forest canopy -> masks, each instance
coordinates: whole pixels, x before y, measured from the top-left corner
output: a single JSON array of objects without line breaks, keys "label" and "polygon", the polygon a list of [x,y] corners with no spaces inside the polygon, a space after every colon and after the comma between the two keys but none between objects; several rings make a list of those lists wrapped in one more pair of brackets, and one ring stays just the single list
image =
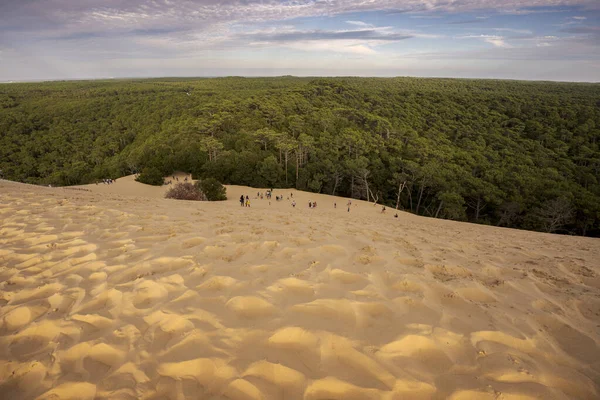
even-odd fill
[{"label": "forest canopy", "polygon": [[37,184],[72,185],[152,170],[166,176],[177,170],[187,171],[199,178],[213,178],[223,183],[263,187],[289,187],[374,201],[421,215],[509,227],[600,237],[600,84],[409,78],[231,78],[207,79],[157,79],[0,84],[0,174],[6,179]]}]

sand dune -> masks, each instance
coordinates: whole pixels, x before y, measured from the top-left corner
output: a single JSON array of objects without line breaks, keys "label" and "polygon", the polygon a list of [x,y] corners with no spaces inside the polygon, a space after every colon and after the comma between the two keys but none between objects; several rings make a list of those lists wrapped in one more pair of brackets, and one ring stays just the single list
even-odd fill
[{"label": "sand dune", "polygon": [[[112,185],[91,185],[69,188],[46,188],[0,181],[0,399],[390,399],[587,399],[600,398],[600,240],[550,235],[423,218],[403,212],[397,219],[368,203],[355,201],[348,213],[345,199],[281,189],[284,201],[254,199],[261,189],[228,186],[229,201],[217,203],[182,202],[162,198],[166,188],[148,187],[126,176]],[[241,208],[238,199],[241,194],[251,195],[251,208]],[[308,209],[308,200],[318,202],[317,209]]]}]

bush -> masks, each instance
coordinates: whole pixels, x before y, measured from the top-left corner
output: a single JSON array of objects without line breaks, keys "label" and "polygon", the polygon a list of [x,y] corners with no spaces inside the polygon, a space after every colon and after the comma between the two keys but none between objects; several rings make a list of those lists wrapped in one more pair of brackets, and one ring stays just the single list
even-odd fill
[{"label": "bush", "polygon": [[220,182],[213,178],[207,178],[200,181],[196,183],[196,184],[200,191],[205,194],[206,198],[210,201],[221,201],[227,199],[226,192],[225,188]]},{"label": "bush", "polygon": [[140,175],[136,179],[136,181],[146,184],[157,186],[161,186],[164,184],[164,180],[163,175],[160,170],[155,167],[147,167],[142,170]]},{"label": "bush", "polygon": [[168,190],[165,196],[166,198],[182,200],[188,200],[205,201],[208,199],[201,190],[195,185],[191,183],[178,183]]}]

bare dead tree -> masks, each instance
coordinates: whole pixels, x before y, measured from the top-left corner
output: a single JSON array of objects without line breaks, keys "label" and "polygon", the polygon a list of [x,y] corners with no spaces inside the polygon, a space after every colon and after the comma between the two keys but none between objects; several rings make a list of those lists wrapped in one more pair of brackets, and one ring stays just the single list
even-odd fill
[{"label": "bare dead tree", "polygon": [[370,175],[370,171],[366,168],[359,168],[356,172],[356,178],[366,195],[366,200],[370,202],[370,195],[372,194],[369,188],[369,185],[368,178]]},{"label": "bare dead tree", "polygon": [[402,192],[406,186],[406,181],[404,181],[400,183],[398,188],[397,197],[396,210],[398,210],[400,202],[400,197]]},{"label": "bare dead tree", "polygon": [[549,201],[543,206],[537,210],[536,215],[541,224],[544,231],[550,233],[555,232],[571,221],[573,214],[573,208],[569,199],[563,196]]},{"label": "bare dead tree", "polygon": [[379,197],[379,193],[377,191],[377,196],[373,195],[373,192],[369,189],[367,187],[367,189],[370,194],[372,199],[373,199],[374,205],[376,205],[378,201]]},{"label": "bare dead tree", "polygon": [[334,183],[333,189],[331,194],[334,196],[340,181],[343,176],[343,173],[338,169],[337,168],[333,175]]},{"label": "bare dead tree", "polygon": [[487,202],[483,201],[481,196],[477,196],[477,200],[468,201],[467,204],[470,207],[475,210],[475,221],[478,221],[481,211],[486,207],[487,203]]}]

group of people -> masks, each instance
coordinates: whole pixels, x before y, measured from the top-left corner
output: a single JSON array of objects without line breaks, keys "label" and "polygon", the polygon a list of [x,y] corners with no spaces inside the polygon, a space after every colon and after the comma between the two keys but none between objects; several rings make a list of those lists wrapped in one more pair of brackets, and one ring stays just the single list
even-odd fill
[{"label": "group of people", "polygon": [[250,207],[250,200],[248,195],[244,196],[245,195],[241,195],[240,198],[240,203],[242,207]]},{"label": "group of people", "polygon": [[[116,182],[116,179],[106,178],[107,179],[102,179],[101,183],[109,185]],[[96,185],[100,184],[98,183],[100,182],[96,181]]]},{"label": "group of people", "polygon": [[[255,199],[265,199],[269,200],[272,199],[273,189],[269,189],[265,193],[258,191]],[[250,207],[250,199],[248,195],[241,195],[239,200],[242,207]],[[284,201],[284,195],[276,195],[276,201]],[[293,193],[289,193],[291,195],[287,197],[288,202],[292,198],[293,200]],[[292,205],[294,208],[296,204],[295,201],[292,201]],[[316,207],[316,201],[313,206]],[[270,200],[269,204],[270,206]]]},{"label": "group of people", "polygon": [[[240,206],[245,207],[250,207],[250,199],[248,195],[241,194],[239,200]],[[261,199],[261,200],[265,198],[270,200],[272,196],[272,189],[266,191],[265,194],[259,191],[257,193],[256,199]],[[295,208],[296,206],[296,202],[293,198],[293,193],[289,193],[291,194],[287,198],[288,202],[292,198],[291,206]],[[309,208],[313,209],[317,207],[317,201],[308,201]],[[284,201],[284,195],[276,195],[276,201]],[[348,212],[350,211],[351,201],[350,199],[348,202]],[[337,203],[334,203],[334,208],[337,208]]]},{"label": "group of people", "polygon": [[[266,197],[267,200],[270,200],[272,197],[272,193],[273,189],[266,191],[264,195],[260,190],[257,194],[256,199],[263,199]],[[276,201],[283,201],[284,199],[284,195],[276,195]],[[288,201],[291,198],[289,197],[293,198],[293,194],[291,193],[287,198]]]},{"label": "group of people", "polygon": [[[250,199],[248,195],[241,195],[239,200],[242,207],[250,207]],[[265,199],[263,198],[271,199],[272,193],[272,189],[263,194],[261,191],[257,192],[256,199]],[[291,198],[291,204],[294,209],[297,203],[293,197],[293,193],[289,193],[291,194],[287,198],[288,202]],[[317,201],[309,201],[308,204],[310,209],[313,209],[317,207]],[[350,198],[347,203],[347,212],[350,212],[352,205],[352,201]],[[284,200],[284,195],[276,195],[276,201],[280,201]],[[386,211],[386,206],[382,205],[381,212],[383,215]],[[333,204],[334,208],[337,208],[337,204],[335,201]],[[396,212],[394,216],[396,218],[398,218],[398,213]],[[374,206],[378,204],[375,202]]]},{"label": "group of people", "polygon": [[[264,199],[266,196],[266,199],[270,200],[272,196],[272,188],[271,190],[267,190],[264,194],[261,192],[257,192],[257,199]],[[279,198],[276,199],[279,200]]]}]

